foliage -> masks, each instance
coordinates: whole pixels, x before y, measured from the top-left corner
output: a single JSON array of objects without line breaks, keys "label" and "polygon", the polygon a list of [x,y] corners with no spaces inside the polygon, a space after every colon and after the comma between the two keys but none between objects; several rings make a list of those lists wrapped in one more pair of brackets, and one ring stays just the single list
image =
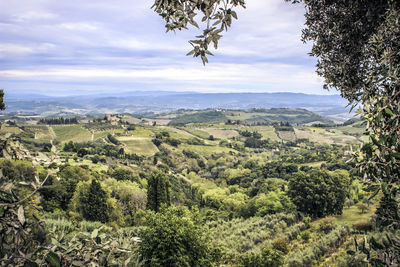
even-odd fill
[{"label": "foliage", "polygon": [[344,226],[338,226],[338,227],[325,236],[320,239],[311,246],[307,248],[303,251],[294,252],[289,254],[288,255],[285,260],[285,265],[296,267],[299,266],[310,266],[320,259],[331,250],[336,247],[340,246],[346,239],[346,238],[349,233],[349,228]]},{"label": "foliage", "polygon": [[159,172],[157,173],[152,173],[148,179],[147,200],[147,209],[154,210],[152,211],[158,212],[163,205],[170,205],[171,200],[170,199],[170,184],[168,178],[165,174]]},{"label": "foliage", "polygon": [[[303,41],[314,41],[311,54],[319,58],[317,65],[317,72],[325,78],[326,87],[338,88],[343,96],[351,102],[361,101],[363,118],[367,120],[367,134],[369,138],[369,142],[363,145],[362,150],[356,153],[356,157],[364,177],[371,184],[370,189],[375,191],[374,196],[381,190],[384,195],[380,207],[377,211],[377,221],[378,227],[386,227],[399,228],[400,223],[399,208],[400,192],[399,188],[400,176],[400,122],[399,84],[400,80],[399,72],[400,56],[399,50],[400,44],[400,5],[398,1],[389,0],[369,1],[331,1],[303,0],[307,7],[306,20],[306,28],[303,32]],[[376,263],[371,259],[370,263]],[[301,2],[295,0],[291,2]]]},{"label": "foliage", "polygon": [[58,118],[44,119],[40,119],[38,123],[39,124],[53,125],[66,124],[76,124],[78,123],[78,119],[76,117],[74,118],[68,118],[60,117]]},{"label": "foliage", "polygon": [[158,213],[150,212],[147,221],[146,227],[142,230],[141,235],[140,252],[142,257],[145,262],[145,266],[213,266],[217,259],[212,258],[211,248],[208,245],[208,237],[205,233],[200,221],[197,220],[197,215],[190,212],[185,208],[179,208],[173,206],[162,210]]},{"label": "foliage", "polygon": [[40,183],[36,182],[30,183],[31,192],[22,198],[17,198],[14,191],[18,185],[10,183],[1,186],[0,191],[0,266],[106,266],[110,265],[127,266],[139,266],[140,263],[134,251],[135,245],[134,240],[122,243],[120,239],[112,238],[103,234],[99,234],[99,229],[95,229],[92,233],[88,233],[82,232],[78,235],[66,235],[67,232],[62,231],[57,233],[46,230],[43,222],[39,221],[36,216],[30,216],[27,212],[32,206],[31,199],[46,181],[49,176]]},{"label": "foliage", "polygon": [[369,210],[369,206],[365,203],[360,203],[357,205],[358,209],[360,209],[362,213],[365,213],[365,211]]},{"label": "foliage", "polygon": [[202,2],[186,0],[177,2],[175,1],[171,1],[155,0],[152,8],[165,20],[166,24],[165,26],[167,31],[179,29],[187,29],[188,23],[198,28],[199,26],[195,19],[198,13],[202,14],[201,22],[206,22],[206,25],[202,35],[195,37],[198,39],[189,41],[193,48],[187,55],[192,55],[196,57],[200,56],[204,64],[208,62],[206,55],[213,55],[209,50],[209,45],[213,42],[215,50],[217,48],[219,39],[223,36],[219,35],[223,31],[228,29],[231,25],[233,18],[237,19],[237,15],[233,8],[239,5],[245,8],[245,4],[243,0],[221,0],[200,1]]},{"label": "foliage", "polygon": [[363,221],[359,222],[358,222],[353,225],[353,229],[356,231],[363,232],[372,231],[374,227],[372,222],[368,222]]},{"label": "foliage", "polygon": [[355,262],[359,261],[363,261],[365,259],[373,266],[398,266],[400,263],[400,243],[399,232],[388,231],[384,232],[376,233],[371,233],[368,237],[364,237],[359,243],[355,238],[355,250],[348,250],[347,253],[353,256],[348,260],[347,265],[353,266]]},{"label": "foliage", "polygon": [[332,214],[341,214],[346,197],[348,193],[348,188],[350,179],[348,173],[344,170],[331,172],[323,170],[312,170],[307,173],[301,172],[295,173],[294,177],[289,182],[289,187],[288,194],[299,210],[315,217],[321,217]]},{"label": "foliage", "polygon": [[26,161],[12,161],[4,159],[0,159],[0,167],[2,175],[1,179],[4,179],[4,182],[35,182],[35,169],[33,168],[31,163]]},{"label": "foliage", "polygon": [[227,221],[220,220],[210,221],[206,225],[210,230],[213,237],[213,243],[222,244],[227,248],[227,258],[234,257],[234,255],[246,253],[247,251],[260,252],[263,248],[271,245],[271,242],[276,236],[281,234],[287,237],[287,239],[292,240],[297,237],[300,231],[305,228],[303,223],[296,224],[301,220],[296,214],[290,213],[288,214],[282,213],[260,217],[252,217],[248,219],[238,218]]},{"label": "foliage", "polygon": [[67,210],[69,204],[75,192],[77,184],[82,181],[88,181],[91,177],[90,173],[86,170],[78,166],[65,166],[59,171],[58,175],[59,179],[53,176],[50,177],[46,183],[40,190],[43,197],[42,201],[44,206],[46,210],[50,211],[56,208],[60,208],[64,210]]},{"label": "foliage", "polygon": [[115,145],[119,145],[120,143],[116,137],[110,134],[108,134],[107,137],[109,141]]},{"label": "foliage", "polygon": [[5,110],[6,106],[5,108],[4,99],[4,91],[2,88],[0,91],[0,110]]},{"label": "foliage", "polygon": [[105,222],[109,221],[109,215],[107,211],[107,195],[105,191],[101,187],[100,183],[93,179],[92,179],[91,183],[87,191],[88,192],[81,192],[78,211],[82,213],[83,218],[90,221],[98,221]]},{"label": "foliage", "polygon": [[281,266],[283,263],[284,259],[283,252],[277,249],[273,248],[264,248],[261,254],[249,253],[239,256],[239,260],[240,266],[268,267]]}]

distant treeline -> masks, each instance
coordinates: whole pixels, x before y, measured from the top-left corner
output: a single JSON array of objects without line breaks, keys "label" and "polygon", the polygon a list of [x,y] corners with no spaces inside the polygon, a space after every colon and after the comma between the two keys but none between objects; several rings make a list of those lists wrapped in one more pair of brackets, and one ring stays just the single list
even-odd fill
[{"label": "distant treeline", "polygon": [[78,119],[76,117],[72,118],[70,118],[58,117],[58,118],[40,119],[38,123],[41,124],[53,125],[66,124],[76,124],[78,123]]}]

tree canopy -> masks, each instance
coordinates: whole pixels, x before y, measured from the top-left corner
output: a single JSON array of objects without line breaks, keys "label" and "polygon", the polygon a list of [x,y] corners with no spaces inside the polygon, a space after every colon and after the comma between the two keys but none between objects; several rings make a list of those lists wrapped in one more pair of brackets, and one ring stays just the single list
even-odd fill
[{"label": "tree canopy", "polygon": [[141,238],[140,251],[146,266],[213,266],[213,262],[217,260],[213,256],[212,251],[208,246],[208,238],[203,229],[200,222],[196,218],[193,213],[189,212],[186,208],[170,207],[164,209],[157,213],[150,213],[147,219],[147,224],[141,233]]},{"label": "tree canopy", "polygon": [[307,173],[301,172],[295,173],[293,178],[289,181],[289,189],[288,193],[293,202],[297,207],[299,211],[304,212],[309,215],[316,217],[322,217],[334,214],[341,214],[344,204],[344,202],[348,194],[348,189],[350,182],[349,174],[344,170],[331,172],[323,170],[312,170]]}]

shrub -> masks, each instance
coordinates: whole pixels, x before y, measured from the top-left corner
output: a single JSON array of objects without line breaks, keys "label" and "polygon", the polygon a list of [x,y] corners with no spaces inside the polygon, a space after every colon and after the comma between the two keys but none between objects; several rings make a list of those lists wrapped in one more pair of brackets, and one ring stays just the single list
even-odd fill
[{"label": "shrub", "polygon": [[274,240],[272,244],[273,249],[280,251],[285,254],[289,253],[288,252],[289,241],[285,238],[281,238]]},{"label": "shrub", "polygon": [[336,227],[336,219],[332,217],[327,217],[325,218],[320,220],[320,222],[318,224],[318,231],[323,232],[326,234],[328,233]]},{"label": "shrub", "polygon": [[169,207],[157,213],[149,212],[147,220],[147,225],[140,234],[141,238],[140,251],[145,266],[211,266],[214,261],[218,261],[219,256],[215,254],[215,249],[212,254],[208,246],[208,238],[196,216],[185,208]]},{"label": "shrub", "polygon": [[372,222],[361,221],[354,224],[353,225],[353,229],[358,232],[368,232],[373,230],[374,226]]}]

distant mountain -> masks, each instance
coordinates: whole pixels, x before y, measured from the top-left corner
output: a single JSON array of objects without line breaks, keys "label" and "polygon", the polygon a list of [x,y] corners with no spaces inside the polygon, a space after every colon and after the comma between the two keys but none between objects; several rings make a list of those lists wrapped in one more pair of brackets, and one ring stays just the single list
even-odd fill
[{"label": "distant mountain", "polygon": [[151,91],[136,91],[114,95],[93,95],[71,96],[56,97],[52,96],[29,94],[31,95],[6,94],[5,100],[7,107],[6,113],[26,113],[51,115],[58,114],[89,114],[122,113],[126,112],[133,113],[158,112],[172,111],[180,109],[205,109],[212,108],[235,109],[268,108],[303,108],[321,115],[330,117],[331,119],[343,121],[352,117],[348,112],[347,101],[342,98],[338,95],[313,95],[297,93],[209,93],[181,92]]}]

